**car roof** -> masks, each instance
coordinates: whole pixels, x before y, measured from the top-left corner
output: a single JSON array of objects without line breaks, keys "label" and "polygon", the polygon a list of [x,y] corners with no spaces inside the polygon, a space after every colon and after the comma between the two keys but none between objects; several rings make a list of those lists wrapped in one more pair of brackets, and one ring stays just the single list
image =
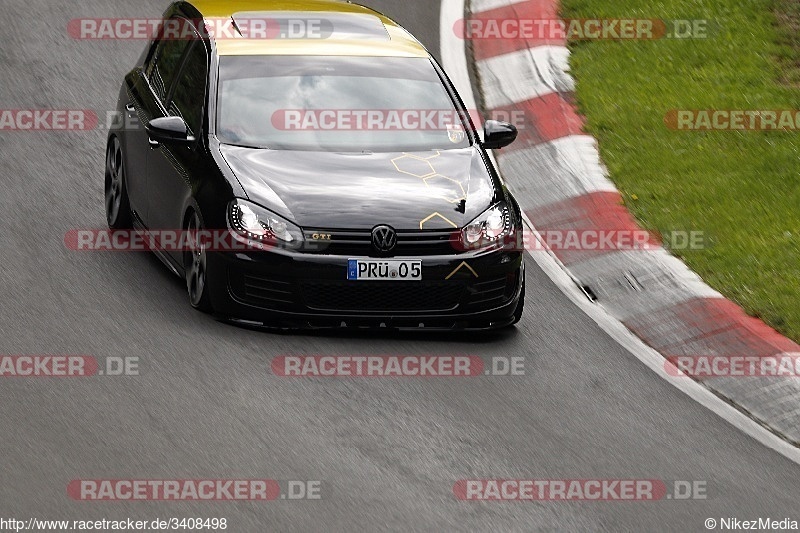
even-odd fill
[{"label": "car roof", "polygon": [[324,55],[357,56],[428,57],[429,53],[422,44],[401,26],[392,20],[377,12],[361,5],[339,0],[191,0],[184,3],[192,6],[204,20],[234,19],[241,17],[257,17],[267,19],[278,16],[305,17],[309,19],[332,21],[333,27],[360,27],[361,34],[348,33],[341,35],[332,34],[325,38],[286,39],[280,38],[247,39],[243,38],[215,38],[216,47],[218,55]]}]

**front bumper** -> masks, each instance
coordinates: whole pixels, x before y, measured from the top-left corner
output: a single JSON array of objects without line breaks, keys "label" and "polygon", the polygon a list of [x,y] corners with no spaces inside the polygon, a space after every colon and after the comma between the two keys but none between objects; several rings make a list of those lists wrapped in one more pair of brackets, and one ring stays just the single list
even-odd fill
[{"label": "front bumper", "polygon": [[210,253],[208,257],[208,287],[215,313],[222,318],[257,327],[296,328],[381,328],[404,329],[491,329],[512,324],[522,288],[524,265],[522,253],[496,250],[442,256],[412,257],[423,261],[422,281],[347,281],[346,276],[349,256],[294,253],[282,250],[278,251],[229,252]]}]

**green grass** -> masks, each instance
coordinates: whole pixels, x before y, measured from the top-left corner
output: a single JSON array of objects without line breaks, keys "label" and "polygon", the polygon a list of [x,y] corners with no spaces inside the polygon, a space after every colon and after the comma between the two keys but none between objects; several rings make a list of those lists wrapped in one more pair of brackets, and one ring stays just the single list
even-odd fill
[{"label": "green grass", "polygon": [[776,54],[781,72],[780,82],[784,84],[795,87],[800,87],[800,42],[800,3],[796,0],[776,0],[773,9],[776,19],[779,47]]},{"label": "green grass", "polygon": [[800,109],[800,4],[795,0],[719,0],[704,2],[693,0],[562,0],[562,18],[607,18],[712,19],[715,30],[708,39],[611,42],[607,41],[575,42],[570,44],[579,108],[588,120],[587,130],[599,139],[601,155],[629,208],[644,227],[666,233],[672,230],[702,230],[713,243],[701,251],[674,252],[710,285],[787,336],[800,341],[800,132],[674,131],[665,127],[664,116],[670,109]]}]

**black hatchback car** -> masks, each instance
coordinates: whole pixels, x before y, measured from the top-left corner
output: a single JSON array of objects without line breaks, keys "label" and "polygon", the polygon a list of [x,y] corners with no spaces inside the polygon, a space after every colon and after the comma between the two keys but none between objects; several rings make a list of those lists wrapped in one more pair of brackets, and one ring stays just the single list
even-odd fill
[{"label": "black hatchback car", "polygon": [[[519,207],[499,178],[485,150],[506,146],[517,136],[513,125],[487,120],[482,142],[450,80],[424,47],[395,22],[367,8],[333,0],[305,1],[303,11],[286,11],[279,2],[245,0],[174,3],[165,13],[164,28],[180,26],[181,32],[162,31],[145,49],[136,67],[125,76],[117,107],[127,126],[108,132],[105,185],[107,221],[111,228],[153,232],[180,231],[192,236],[187,247],[155,250],[172,272],[186,279],[191,306],[229,320],[250,325],[276,327],[360,327],[474,329],[505,327],[520,320],[524,302],[524,262],[519,246],[508,246],[523,229]],[[219,233],[242,247],[220,247],[196,236]],[[269,36],[248,34],[259,21],[276,30]],[[209,27],[228,22],[235,35],[213,35]],[[286,28],[305,28],[305,34],[287,34]]]}]

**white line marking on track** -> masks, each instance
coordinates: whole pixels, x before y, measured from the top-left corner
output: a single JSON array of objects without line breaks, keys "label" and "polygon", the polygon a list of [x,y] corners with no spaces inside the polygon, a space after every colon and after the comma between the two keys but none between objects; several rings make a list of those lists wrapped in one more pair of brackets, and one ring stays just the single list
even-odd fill
[{"label": "white line marking on track", "polygon": [[473,13],[479,13],[492,10],[497,8],[510,6],[516,4],[527,2],[528,0],[472,0]]}]

